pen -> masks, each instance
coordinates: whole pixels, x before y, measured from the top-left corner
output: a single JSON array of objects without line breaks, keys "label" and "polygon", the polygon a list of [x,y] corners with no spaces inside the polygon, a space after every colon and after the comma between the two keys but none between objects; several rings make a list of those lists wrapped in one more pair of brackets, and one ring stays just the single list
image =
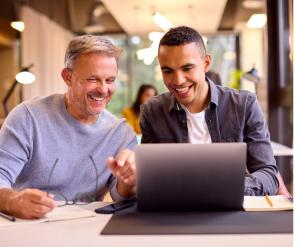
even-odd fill
[{"label": "pen", "polygon": [[273,203],[269,196],[266,194],[265,197],[266,200],[271,207],[273,207]]},{"label": "pen", "polygon": [[16,221],[16,218],[13,216],[8,215],[4,213],[0,212],[0,216],[8,220],[12,221]]}]

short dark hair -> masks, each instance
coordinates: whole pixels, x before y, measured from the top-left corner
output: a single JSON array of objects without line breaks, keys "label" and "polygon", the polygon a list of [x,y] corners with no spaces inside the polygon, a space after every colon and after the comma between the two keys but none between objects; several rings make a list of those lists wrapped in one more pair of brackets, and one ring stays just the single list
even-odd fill
[{"label": "short dark hair", "polygon": [[179,27],[172,28],[166,33],[164,35],[161,39],[159,44],[159,48],[161,46],[173,46],[184,45],[190,43],[195,42],[198,47],[203,54],[204,55],[206,54],[206,50],[204,42],[199,32],[192,28],[185,26],[177,26]]}]

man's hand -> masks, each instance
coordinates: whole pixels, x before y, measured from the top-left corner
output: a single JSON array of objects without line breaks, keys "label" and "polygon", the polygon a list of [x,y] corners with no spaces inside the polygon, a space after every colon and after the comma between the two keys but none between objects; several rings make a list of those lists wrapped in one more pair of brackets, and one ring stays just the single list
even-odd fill
[{"label": "man's hand", "polygon": [[115,159],[112,157],[108,158],[108,165],[113,175],[118,178],[118,182],[117,189],[118,193],[122,196],[127,197],[133,196],[136,192],[136,182],[135,165],[135,161],[134,152],[132,152],[132,151],[127,149],[120,152]]},{"label": "man's hand", "polygon": [[[52,196],[45,192],[41,191],[37,189],[25,189],[19,192],[12,190],[7,191],[3,191],[6,195],[5,201],[6,206],[4,210],[11,215],[15,216],[19,218],[29,219],[40,218],[44,217],[47,213],[53,210],[56,205],[55,204]],[[2,201],[5,198],[1,197]]]}]

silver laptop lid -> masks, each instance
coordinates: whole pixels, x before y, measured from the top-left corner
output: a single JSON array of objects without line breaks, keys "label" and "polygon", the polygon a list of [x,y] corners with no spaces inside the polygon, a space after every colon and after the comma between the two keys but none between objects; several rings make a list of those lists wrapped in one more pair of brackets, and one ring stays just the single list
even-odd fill
[{"label": "silver laptop lid", "polygon": [[137,145],[135,149],[135,153],[137,180],[138,209],[145,211],[172,211],[203,210],[237,210],[242,208],[244,195],[244,187],[246,160],[246,143],[213,143],[211,144],[145,144]]}]

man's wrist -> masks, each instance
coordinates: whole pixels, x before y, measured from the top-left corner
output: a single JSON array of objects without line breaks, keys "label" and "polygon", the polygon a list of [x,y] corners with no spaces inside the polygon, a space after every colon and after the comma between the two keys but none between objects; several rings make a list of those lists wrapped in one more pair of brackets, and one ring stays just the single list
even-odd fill
[{"label": "man's wrist", "polygon": [[118,178],[117,187],[117,191],[120,196],[125,197],[131,197],[135,195],[136,194],[136,190],[135,186],[131,186],[126,184],[122,181],[119,179]]},{"label": "man's wrist", "polygon": [[17,192],[12,189],[8,188],[4,188],[0,190],[1,195],[1,199],[0,200],[2,205],[1,210],[2,211],[7,213],[11,213],[12,209],[11,202],[13,197]]}]

